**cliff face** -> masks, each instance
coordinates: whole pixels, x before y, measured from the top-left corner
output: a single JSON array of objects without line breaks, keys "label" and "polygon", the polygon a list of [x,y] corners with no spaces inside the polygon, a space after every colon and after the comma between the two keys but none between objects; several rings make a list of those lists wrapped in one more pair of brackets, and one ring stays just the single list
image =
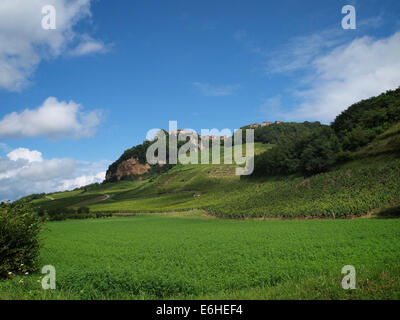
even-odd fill
[{"label": "cliff face", "polygon": [[145,173],[150,169],[150,165],[146,163],[147,164],[141,164],[137,159],[133,158],[130,158],[126,160],[119,163],[115,172],[108,170],[106,174],[106,181],[120,181],[122,177],[132,175],[141,175]]}]

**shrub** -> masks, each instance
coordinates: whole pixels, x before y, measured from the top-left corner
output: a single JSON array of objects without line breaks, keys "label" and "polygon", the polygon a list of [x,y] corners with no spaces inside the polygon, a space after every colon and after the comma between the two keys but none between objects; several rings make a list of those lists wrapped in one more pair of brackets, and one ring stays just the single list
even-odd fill
[{"label": "shrub", "polygon": [[5,203],[1,205],[0,210],[0,277],[4,277],[8,276],[10,272],[17,273],[33,272],[36,268],[36,262],[39,252],[39,242],[38,237],[41,227],[41,221],[37,214],[23,202],[16,204]]},{"label": "shrub", "polygon": [[90,208],[86,207],[80,207],[76,210],[72,208],[63,208],[53,209],[48,212],[47,215],[42,216],[43,219],[43,216],[46,220],[51,221],[62,221],[68,219],[88,219],[103,218],[110,217],[113,215],[109,213],[90,213]]},{"label": "shrub", "polygon": [[87,207],[80,207],[77,209],[77,213],[79,214],[83,214],[82,213],[86,214],[90,212],[90,209]]},{"label": "shrub", "polygon": [[61,221],[65,220],[69,218],[71,219],[75,217],[77,214],[76,210],[75,210],[72,208],[59,208],[57,209],[53,209],[48,211],[48,215],[47,219],[50,221]]},{"label": "shrub", "polygon": [[341,164],[350,161],[355,160],[355,157],[353,153],[349,151],[341,151],[336,154],[336,162],[337,164]]}]

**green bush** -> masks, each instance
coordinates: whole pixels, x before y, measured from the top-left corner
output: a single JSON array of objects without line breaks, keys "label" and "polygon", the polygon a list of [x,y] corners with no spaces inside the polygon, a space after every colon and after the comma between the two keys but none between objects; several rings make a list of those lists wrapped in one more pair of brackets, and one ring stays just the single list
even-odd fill
[{"label": "green bush", "polygon": [[41,227],[41,220],[35,212],[24,203],[13,204],[7,203],[3,203],[0,208],[0,277],[6,277],[10,274],[15,273],[23,273],[36,271],[36,259],[39,253],[39,242],[38,237]]},{"label": "green bush", "polygon": [[[112,213],[90,213],[90,208],[86,207],[80,207],[76,210],[72,208],[63,208],[53,209],[48,212],[47,215],[42,214],[40,217],[44,218],[48,221],[61,221],[69,219],[89,219],[112,217]],[[41,212],[39,209],[39,213]]]},{"label": "green bush", "polygon": [[48,211],[48,213],[47,220],[52,221],[62,221],[68,219],[73,219],[77,214],[76,210],[75,210],[71,208],[60,208],[58,209],[53,209]]},{"label": "green bush", "polygon": [[83,214],[87,214],[91,211],[90,210],[88,207],[80,207],[77,209],[77,213],[80,214],[85,213]]}]

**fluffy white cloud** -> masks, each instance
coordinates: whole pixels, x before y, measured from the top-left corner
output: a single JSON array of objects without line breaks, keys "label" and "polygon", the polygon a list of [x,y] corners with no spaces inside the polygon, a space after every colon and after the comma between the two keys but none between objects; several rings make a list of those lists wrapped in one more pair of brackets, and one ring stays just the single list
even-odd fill
[{"label": "fluffy white cloud", "polygon": [[21,168],[18,174],[19,178],[35,182],[46,181],[62,178],[66,178],[75,171],[75,161],[71,159],[51,159],[39,162],[34,162]]},{"label": "fluffy white cloud", "polygon": [[192,84],[203,94],[207,96],[226,96],[233,95],[240,87],[241,86],[237,84],[231,85],[212,85],[208,83],[204,83],[196,82]]},{"label": "fluffy white cloud", "polygon": [[297,96],[303,101],[295,111],[285,116],[289,119],[298,119],[319,120],[326,122],[334,120],[335,116],[357,101],[377,95],[387,90],[397,88],[400,84],[400,32],[390,37],[382,39],[374,39],[370,37],[364,37],[357,39],[346,45],[339,46],[328,53],[315,58],[312,63],[313,71],[313,76],[308,79],[310,85],[307,89],[298,91]]},{"label": "fluffy white cloud", "polygon": [[[90,18],[91,14],[90,9],[91,0],[0,0],[0,86],[8,90],[17,91],[21,89],[27,82],[40,62],[44,59],[54,58],[67,51],[69,47],[74,44],[79,36],[74,30],[76,23],[84,18]],[[42,28],[42,8],[47,5],[51,5],[55,7],[56,11],[56,30],[46,30]],[[86,53],[93,52],[93,46],[91,50],[86,49]],[[81,50],[83,55],[85,50]]]},{"label": "fluffy white cloud", "polygon": [[101,115],[99,111],[94,111],[87,113],[81,112],[82,106],[72,101],[67,102],[63,101],[59,101],[53,97],[48,97],[41,106],[36,109],[27,109],[20,113],[13,112],[4,116],[0,121],[0,138],[21,138],[41,136],[47,137],[51,139],[56,139],[66,137],[78,138],[81,137],[91,137],[95,132],[97,127],[100,122]]},{"label": "fluffy white cloud", "polygon": [[51,192],[67,190],[97,182],[102,182],[105,177],[105,172],[109,163],[108,161],[92,162],[84,162],[71,159],[43,159],[40,152],[23,148],[19,148],[7,154],[7,158],[0,158],[0,201],[10,200],[14,200],[26,195],[34,193]]},{"label": "fluffy white cloud", "polygon": [[22,148],[18,148],[14,150],[7,154],[7,157],[11,160],[16,161],[20,159],[28,160],[28,162],[39,162],[43,161],[41,152],[35,150],[33,151],[28,150],[30,149]]}]

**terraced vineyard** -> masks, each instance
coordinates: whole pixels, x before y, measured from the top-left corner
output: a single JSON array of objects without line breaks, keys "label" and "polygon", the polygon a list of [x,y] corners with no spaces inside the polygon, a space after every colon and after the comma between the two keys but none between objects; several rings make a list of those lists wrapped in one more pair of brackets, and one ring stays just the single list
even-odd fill
[{"label": "terraced vineyard", "polygon": [[341,218],[365,215],[378,208],[397,205],[400,201],[400,159],[390,156],[382,156],[371,159],[358,160],[339,167],[332,171],[307,178],[299,176],[278,177],[261,179],[242,179],[232,174],[235,165],[197,165],[177,166],[168,172],[154,179],[105,184],[87,192],[80,192],[75,191],[50,195],[54,200],[46,198],[35,201],[35,205],[48,209],[66,206],[76,207],[87,205],[93,212],[134,213],[202,209],[219,217],[242,218],[250,217],[257,218],[294,218],[298,217]]}]

